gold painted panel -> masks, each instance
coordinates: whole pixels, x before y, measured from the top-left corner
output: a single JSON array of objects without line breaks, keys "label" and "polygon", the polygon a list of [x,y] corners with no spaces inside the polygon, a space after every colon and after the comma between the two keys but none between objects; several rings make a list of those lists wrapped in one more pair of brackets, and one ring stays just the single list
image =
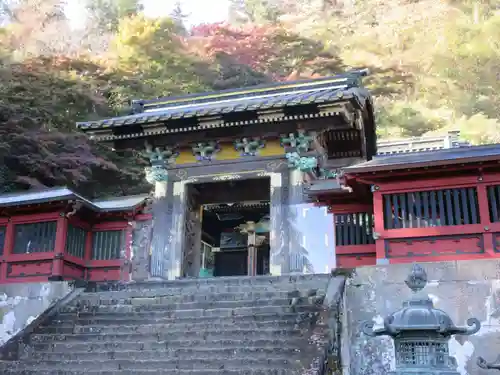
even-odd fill
[{"label": "gold painted panel", "polygon": [[196,163],[197,161],[196,157],[193,154],[191,149],[181,149],[175,161],[175,164],[178,165]]},{"label": "gold painted panel", "polygon": [[268,140],[270,141],[266,141],[265,147],[259,150],[259,156],[271,156],[284,155],[285,151],[283,147],[281,147],[280,142],[279,140]]},{"label": "gold painted panel", "polygon": [[[233,143],[224,142],[220,144],[220,151],[216,153],[215,160],[221,161],[222,160],[235,160],[241,158],[239,151],[235,150]],[[265,142],[265,148],[259,149],[257,159],[259,155],[260,156],[271,156],[284,155],[285,152],[283,147],[280,146],[279,140],[270,140]],[[184,148],[186,149],[181,149],[175,161],[175,165],[179,165],[197,163],[198,161],[190,148]]]},{"label": "gold painted panel", "polygon": [[215,159],[219,161],[224,160],[232,160],[239,159],[240,157],[240,153],[234,148],[234,144],[229,142],[227,143],[221,143],[220,146],[220,151],[215,155]]}]

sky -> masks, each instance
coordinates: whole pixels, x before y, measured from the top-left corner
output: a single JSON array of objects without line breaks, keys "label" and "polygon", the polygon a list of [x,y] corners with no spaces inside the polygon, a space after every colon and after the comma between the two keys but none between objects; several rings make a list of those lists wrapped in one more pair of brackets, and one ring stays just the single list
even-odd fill
[{"label": "sky", "polygon": [[[207,23],[220,22],[227,19],[230,0],[180,0],[184,13],[188,15],[186,22],[188,27],[202,23]],[[172,10],[177,0],[143,0],[146,15],[153,17],[168,15]],[[73,27],[77,28],[84,26],[84,20],[82,17],[82,0],[67,0],[66,13],[71,22]]]}]

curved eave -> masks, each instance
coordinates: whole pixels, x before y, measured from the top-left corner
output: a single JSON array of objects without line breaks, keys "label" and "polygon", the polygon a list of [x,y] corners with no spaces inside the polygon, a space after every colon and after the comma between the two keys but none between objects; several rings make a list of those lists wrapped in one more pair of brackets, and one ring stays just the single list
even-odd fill
[{"label": "curved eave", "polygon": [[305,188],[305,192],[312,197],[316,197],[324,195],[343,195],[352,193],[352,189],[341,184],[338,180],[334,179],[328,180],[319,180],[312,182],[309,187]]},{"label": "curved eave", "polygon": [[52,188],[39,191],[30,191],[11,194],[0,195],[0,209],[8,210],[25,209],[39,209],[49,205],[62,205],[77,202],[81,203],[84,208],[96,213],[101,213],[127,211],[135,210],[139,207],[143,206],[147,198],[147,195],[132,196],[109,199],[110,200],[91,201],[77,194],[66,188]]},{"label": "curved eave", "polygon": [[361,81],[363,77],[369,75],[369,69],[362,69],[358,70],[354,70],[333,76],[306,80],[287,81],[283,82],[266,83],[250,87],[230,89],[202,93],[190,94],[179,97],[165,97],[148,100],[133,100],[133,103],[143,108],[148,108],[161,106],[162,107],[178,104],[195,103],[205,102],[214,98],[219,99],[237,98],[245,96],[252,96],[256,94],[277,94],[302,88],[325,87],[334,84],[342,83],[351,86],[362,87]]},{"label": "curved eave", "polygon": [[[237,105],[220,106],[201,111],[180,111],[176,108],[156,109],[150,112],[145,112],[128,116],[118,117],[92,122],[83,122],[77,123],[77,128],[102,140],[108,140],[124,138],[130,138],[155,134],[202,130],[213,127],[225,127],[282,121],[324,117],[340,114],[345,111],[348,103],[355,108],[364,109],[367,102],[371,103],[370,93],[365,88],[356,87],[332,91],[318,97],[297,99],[276,98],[274,102],[264,104],[260,103],[252,103]],[[224,121],[224,115],[230,113],[282,111],[288,107],[293,107],[312,104],[323,106],[333,106],[332,112],[308,113],[296,115],[290,115],[262,116],[253,120],[239,121]],[[141,134],[129,134],[117,136],[112,134],[113,130],[125,126],[141,126],[143,130]],[[169,129],[168,121],[192,119],[193,123],[183,128]],[[167,125],[163,129],[159,129],[165,122]]]},{"label": "curved eave", "polygon": [[396,173],[417,171],[442,170],[451,166],[470,167],[481,166],[485,164],[494,164],[500,162],[500,145],[489,145],[487,146],[479,146],[450,149],[428,152],[418,152],[400,155],[380,156],[375,158],[371,161],[348,167],[343,169],[344,174],[349,178],[372,176],[384,176]]}]

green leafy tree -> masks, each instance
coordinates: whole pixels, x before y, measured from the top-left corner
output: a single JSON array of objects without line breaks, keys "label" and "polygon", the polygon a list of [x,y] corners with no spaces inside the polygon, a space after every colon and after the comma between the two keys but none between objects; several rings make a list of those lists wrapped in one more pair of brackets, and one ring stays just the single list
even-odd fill
[{"label": "green leafy tree", "polygon": [[121,19],[128,17],[134,16],[143,10],[143,6],[139,0],[87,0],[86,7],[88,15],[88,23],[91,28],[94,28],[101,32],[116,32],[118,28]]},{"label": "green leafy tree", "polygon": [[113,194],[148,189],[142,180],[142,169],[144,165],[137,155],[128,153],[125,157],[111,153],[105,146],[92,144],[84,135],[75,131],[74,120],[86,118],[93,113],[97,118],[114,113],[108,105],[106,97],[110,78],[120,83],[120,78],[114,75],[99,73],[99,67],[94,63],[61,58],[30,59],[22,63],[5,64],[0,67],[1,87],[3,94],[0,100],[0,156],[3,162],[0,178],[3,190],[13,190],[25,187],[69,185],[77,188],[90,195],[99,194]]},{"label": "green leafy tree", "polygon": [[269,23],[274,24],[278,22],[279,18],[282,13],[279,8],[277,2],[274,0],[233,0],[230,5],[230,18],[233,22],[242,24],[246,23],[261,24]]},{"label": "green leafy tree", "polygon": [[[190,55],[183,38],[176,34],[177,26],[175,22],[169,18],[149,19],[140,14],[139,15],[121,20],[113,48],[114,56],[113,66],[131,76],[135,77],[142,82],[140,89],[142,97],[153,97],[201,91],[209,89],[203,78],[203,72],[207,70],[207,65],[200,61],[198,57]],[[138,94],[135,90],[122,93],[130,98]]]}]

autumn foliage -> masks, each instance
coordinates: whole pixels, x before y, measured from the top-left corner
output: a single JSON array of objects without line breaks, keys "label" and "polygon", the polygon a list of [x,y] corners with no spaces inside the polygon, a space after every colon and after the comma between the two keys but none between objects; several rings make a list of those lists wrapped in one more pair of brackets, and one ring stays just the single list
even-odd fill
[{"label": "autumn foliage", "polygon": [[45,186],[68,185],[90,196],[130,194],[151,189],[142,176],[145,161],[133,150],[117,154],[108,148],[94,143],[76,131],[74,122],[128,113],[129,100],[134,99],[249,86],[275,80],[289,80],[331,75],[353,67],[368,67],[373,73],[366,81],[376,98],[378,134],[384,138],[411,136],[457,129],[472,143],[499,142],[500,126],[499,40],[500,20],[495,1],[375,0],[359,2],[268,0],[231,0],[229,22],[185,27],[182,9],[177,9],[170,17],[148,18],[142,14],[138,0],[82,0],[86,7],[88,23],[84,29],[72,29],[68,23],[60,0],[0,0],[0,13],[4,26],[0,33],[0,152],[3,162],[0,168],[0,191]]}]

